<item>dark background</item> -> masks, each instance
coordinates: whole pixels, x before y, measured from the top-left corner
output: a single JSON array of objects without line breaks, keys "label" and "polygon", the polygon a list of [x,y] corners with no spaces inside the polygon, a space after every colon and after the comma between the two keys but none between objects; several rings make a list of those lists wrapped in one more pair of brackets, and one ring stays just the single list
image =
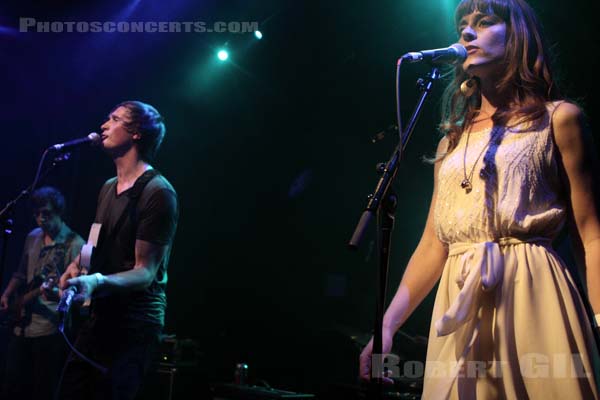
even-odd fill
[{"label": "dark background", "polygon": [[[174,185],[180,197],[181,216],[170,267],[166,332],[198,341],[204,380],[231,381],[235,362],[248,362],[251,376],[286,389],[313,391],[320,382],[353,382],[359,345],[371,329],[376,270],[373,235],[368,236],[359,252],[351,252],[345,247],[370,192],[376,183],[375,164],[388,158],[395,144],[392,137],[374,145],[369,138],[395,121],[395,60],[406,51],[442,47],[456,41],[451,16],[456,0],[361,1],[172,1],[116,0],[89,2],[58,0],[35,3],[10,1],[0,3],[0,76],[2,80],[0,198],[2,206],[32,182],[40,156],[47,146],[96,131],[117,102],[135,98],[153,104],[166,117],[167,135],[155,165]],[[592,1],[539,1],[530,2],[539,14],[556,57],[559,75],[567,96],[584,106],[593,130],[599,130],[596,72],[598,65]],[[421,159],[432,154],[438,139],[440,85],[429,100],[399,172],[396,186],[400,199],[392,258],[390,297],[421,234],[430,200],[433,168]],[[81,148],[42,182],[60,187],[68,199],[68,224],[86,238],[95,212],[97,192],[104,181],[115,173],[111,160],[95,148]],[[251,33],[18,33],[18,17],[52,21],[258,21],[265,38],[258,42]],[[15,231],[7,246],[4,285],[17,264],[25,234],[35,226],[26,200],[15,206]],[[424,64],[403,67],[402,88],[404,119],[408,118],[416,98],[415,79],[429,71]],[[402,329],[408,334],[427,336],[432,295]],[[216,61],[215,51],[226,44],[232,56],[225,64]],[[415,345],[399,342],[407,349]]]}]

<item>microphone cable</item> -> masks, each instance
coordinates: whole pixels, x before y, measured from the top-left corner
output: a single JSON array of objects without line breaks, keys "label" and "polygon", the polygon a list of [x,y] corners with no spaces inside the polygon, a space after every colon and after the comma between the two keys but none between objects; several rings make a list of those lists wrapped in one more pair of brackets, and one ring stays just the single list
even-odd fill
[{"label": "microphone cable", "polygon": [[108,368],[104,367],[83,354],[76,349],[72,344],[67,336],[64,331],[64,321],[60,323],[62,325],[59,329],[65,340],[70,349],[79,357],[83,360],[87,362],[95,368],[99,370],[102,374],[106,374],[108,372]]},{"label": "microphone cable", "polygon": [[396,106],[397,108],[396,112],[398,132],[398,136],[401,144],[400,147],[403,152],[404,149],[403,130],[402,126],[401,109],[400,103],[401,103],[400,85],[401,67],[403,59],[404,58],[400,57],[397,62],[396,75]]},{"label": "microphone cable", "polygon": [[[60,316],[58,328],[69,348],[75,355],[95,368],[104,375],[108,374],[108,369],[86,356],[76,349],[67,336],[64,329],[64,324],[70,309],[71,303],[76,291],[75,287],[70,287],[68,292],[65,292],[61,298],[57,307],[57,311],[59,311]],[[70,362],[71,354],[69,354],[66,359],[57,384],[54,396],[54,400],[59,400],[60,391],[65,372]]]},{"label": "microphone cable", "polygon": [[65,332],[64,325],[67,317],[70,310],[72,301],[74,297],[77,292],[77,290],[73,285],[64,292],[61,298],[57,307],[57,310],[60,314],[60,320],[58,328],[65,340],[70,349],[78,356],[83,360],[87,362],[102,373],[106,374],[108,369],[104,367],[87,357],[81,353],[73,346]]}]

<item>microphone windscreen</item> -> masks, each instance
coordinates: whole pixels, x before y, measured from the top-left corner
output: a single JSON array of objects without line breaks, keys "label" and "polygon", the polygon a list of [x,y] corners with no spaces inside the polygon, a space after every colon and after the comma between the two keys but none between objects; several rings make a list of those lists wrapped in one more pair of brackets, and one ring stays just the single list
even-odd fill
[{"label": "microphone windscreen", "polygon": [[96,144],[100,143],[102,139],[101,136],[102,135],[97,134],[99,133],[93,132],[86,137],[93,143],[91,144]]}]

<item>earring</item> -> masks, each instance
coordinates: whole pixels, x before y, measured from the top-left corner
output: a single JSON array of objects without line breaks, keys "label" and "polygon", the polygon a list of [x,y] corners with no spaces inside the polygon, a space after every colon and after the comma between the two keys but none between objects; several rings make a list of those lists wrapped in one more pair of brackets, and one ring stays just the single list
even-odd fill
[{"label": "earring", "polygon": [[473,77],[462,82],[460,86],[460,90],[462,94],[466,97],[468,97],[472,96],[475,92],[477,88],[477,82]]}]

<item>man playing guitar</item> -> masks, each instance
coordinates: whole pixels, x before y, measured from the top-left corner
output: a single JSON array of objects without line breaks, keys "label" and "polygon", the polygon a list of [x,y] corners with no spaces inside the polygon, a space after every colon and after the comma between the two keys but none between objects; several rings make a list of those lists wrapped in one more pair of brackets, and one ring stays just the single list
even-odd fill
[{"label": "man playing guitar", "polygon": [[[32,194],[32,199],[35,220],[38,226],[28,234],[20,264],[0,299],[0,310],[4,313],[8,312],[10,303],[14,303],[13,330],[7,352],[5,379],[0,397],[4,399],[51,399],[53,395],[63,363],[65,350],[62,338],[57,330],[58,315],[56,311],[57,302],[58,280],[68,264],[77,256],[84,242],[82,238],[70,229],[63,220],[65,205],[64,197],[57,189],[50,187],[42,187]],[[10,301],[15,294],[15,301]]]},{"label": "man playing guitar", "polygon": [[137,101],[127,101],[116,105],[102,125],[102,148],[112,159],[116,168],[116,176],[106,181],[100,191],[94,227],[101,226],[98,243],[93,255],[89,272],[83,264],[83,254],[70,264],[60,279],[61,289],[67,291],[77,290],[73,303],[91,300],[89,320],[85,322],[79,331],[75,347],[84,356],[102,367],[98,368],[74,355],[68,357],[59,393],[61,400],[111,400],[133,400],[153,360],[153,351],[156,347],[164,322],[166,303],[167,268],[178,219],[178,204],[176,192],[167,179],[150,166],[166,132],[161,114],[151,105]]}]

